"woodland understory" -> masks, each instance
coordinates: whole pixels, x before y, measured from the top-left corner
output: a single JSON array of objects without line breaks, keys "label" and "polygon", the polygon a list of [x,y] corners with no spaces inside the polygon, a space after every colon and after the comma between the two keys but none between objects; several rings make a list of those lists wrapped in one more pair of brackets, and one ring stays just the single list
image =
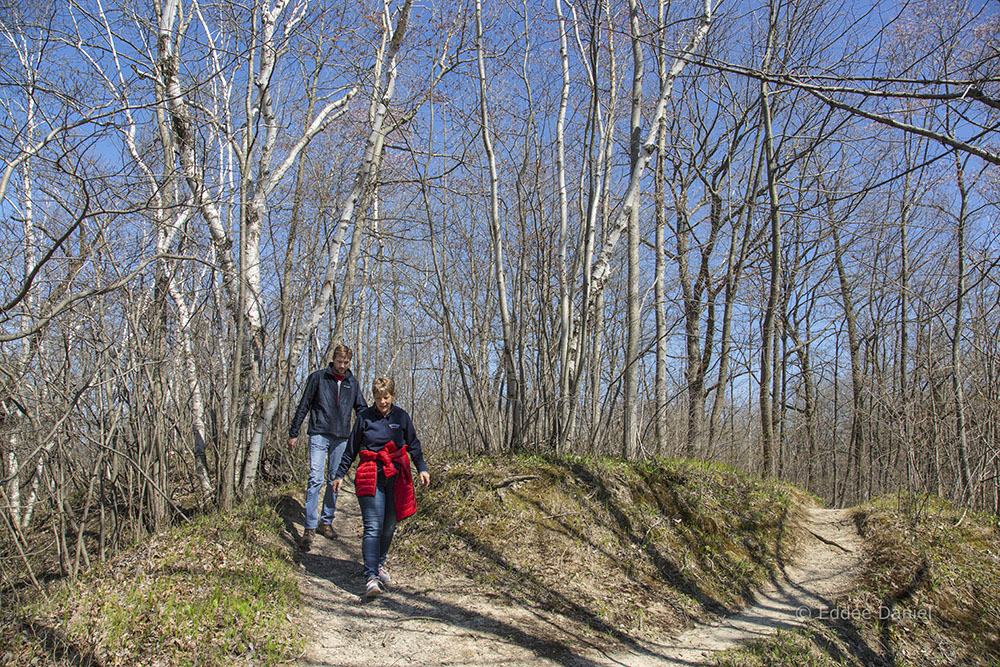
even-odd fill
[{"label": "woodland understory", "polygon": [[352,367],[367,395],[375,375],[394,376],[398,403],[413,416],[432,470],[435,453],[549,453],[705,459],[794,482],[837,507],[898,491],[941,496],[962,507],[1000,514],[1000,41],[1000,5],[970,0],[854,4],[833,0],[759,0],[735,4],[688,0],[306,2],[302,0],[71,0],[63,3],[0,3],[0,547],[0,574],[32,579],[39,557],[71,577],[127,541],[203,509],[231,507],[270,479],[305,479],[303,448],[291,459],[285,446],[288,423],[308,373],[322,367],[341,340],[356,350]]}]

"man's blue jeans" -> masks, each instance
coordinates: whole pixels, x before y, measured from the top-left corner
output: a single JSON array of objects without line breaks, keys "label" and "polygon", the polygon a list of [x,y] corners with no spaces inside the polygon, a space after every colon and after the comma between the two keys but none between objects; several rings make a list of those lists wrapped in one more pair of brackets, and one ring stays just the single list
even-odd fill
[{"label": "man's blue jeans", "polygon": [[380,463],[375,493],[371,496],[358,496],[363,522],[362,554],[365,578],[369,579],[377,576],[379,567],[385,564],[387,554],[390,547],[396,526],[396,517],[394,493],[395,476],[386,480],[381,468]]},{"label": "man's blue jeans", "polygon": [[322,522],[326,524],[333,522],[337,497],[331,486],[347,444],[346,439],[336,439],[323,435],[315,434],[310,436],[309,444],[310,452],[310,468],[305,497],[305,529],[316,529],[318,522],[318,505],[320,490],[325,488],[323,495]]}]

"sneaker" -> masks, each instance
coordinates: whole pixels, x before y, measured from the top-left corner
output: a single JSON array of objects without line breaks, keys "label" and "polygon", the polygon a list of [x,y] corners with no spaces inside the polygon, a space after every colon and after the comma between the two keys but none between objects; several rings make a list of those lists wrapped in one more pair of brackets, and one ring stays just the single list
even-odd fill
[{"label": "sneaker", "polygon": [[368,579],[364,596],[365,599],[372,599],[380,595],[383,591],[380,581],[377,577],[373,577]]},{"label": "sneaker", "polygon": [[337,535],[331,524],[321,523],[318,527],[316,531],[318,533],[329,539],[335,539]]},{"label": "sneaker", "polygon": [[378,575],[377,577],[383,589],[387,589],[391,584],[391,579],[390,575],[388,571],[384,566],[380,566],[378,570]]},{"label": "sneaker", "polygon": [[315,529],[305,529],[300,539],[299,546],[303,552],[308,552],[312,545],[316,531]]}]

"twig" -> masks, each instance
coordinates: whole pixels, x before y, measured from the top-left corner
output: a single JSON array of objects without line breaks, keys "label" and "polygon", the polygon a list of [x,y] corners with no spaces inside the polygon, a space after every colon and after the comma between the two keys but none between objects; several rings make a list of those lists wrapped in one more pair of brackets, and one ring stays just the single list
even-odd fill
[{"label": "twig", "polygon": [[411,616],[409,617],[402,617],[395,619],[400,622],[407,621],[423,620],[430,621],[447,622],[446,620],[438,617],[426,616]]},{"label": "twig", "polygon": [[828,539],[811,530],[811,529],[806,528],[806,530],[819,540],[824,543],[838,548],[847,553],[853,553],[853,550],[845,547],[841,545],[834,541]]},{"label": "twig", "polygon": [[508,478],[493,486],[494,491],[495,490],[508,486],[517,482],[530,480],[539,478],[539,475],[520,475]]},{"label": "twig", "polygon": [[[22,546],[22,540],[27,544],[25,538],[21,535],[19,530],[12,518],[5,512],[0,512],[4,519],[11,533],[16,546],[30,578],[35,587],[42,595],[46,602],[49,602],[49,598],[46,592],[39,583],[34,574],[29,559]],[[0,488],[0,494],[4,491]],[[6,498],[5,492],[3,497]]]},{"label": "twig", "polygon": [[648,529],[644,535],[641,541],[640,546],[645,547],[647,541],[652,531],[659,525],[663,522],[665,517],[661,517],[661,518],[652,524]]}]

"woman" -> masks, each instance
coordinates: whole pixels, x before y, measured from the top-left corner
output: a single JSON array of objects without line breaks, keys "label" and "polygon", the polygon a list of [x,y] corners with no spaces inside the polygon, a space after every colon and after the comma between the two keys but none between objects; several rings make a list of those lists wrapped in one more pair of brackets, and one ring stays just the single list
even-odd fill
[{"label": "woman", "polygon": [[366,580],[365,599],[376,597],[386,590],[391,581],[385,562],[397,522],[413,514],[416,510],[410,460],[416,465],[421,486],[429,487],[430,477],[412,421],[405,411],[393,405],[394,383],[390,377],[377,377],[372,384],[374,405],[362,411],[356,420],[333,484],[334,493],[339,492],[342,481],[357,456],[361,458],[355,476],[355,484],[363,521],[362,555]]}]

